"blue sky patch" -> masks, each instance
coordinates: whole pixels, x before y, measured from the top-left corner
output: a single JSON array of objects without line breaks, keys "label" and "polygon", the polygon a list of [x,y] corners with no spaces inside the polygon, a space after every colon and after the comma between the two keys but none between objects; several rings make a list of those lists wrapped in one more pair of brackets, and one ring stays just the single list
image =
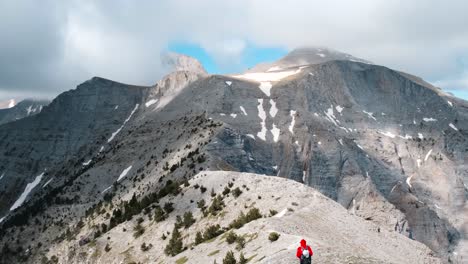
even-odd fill
[{"label": "blue sky patch", "polygon": [[260,47],[248,43],[242,52],[240,60],[227,65],[219,62],[206,50],[199,45],[190,43],[177,42],[169,44],[168,50],[174,52],[187,55],[195,58],[199,60],[210,75],[211,74],[225,74],[242,72],[262,62],[272,62],[277,60],[286,55],[288,52],[285,48],[275,47]]}]

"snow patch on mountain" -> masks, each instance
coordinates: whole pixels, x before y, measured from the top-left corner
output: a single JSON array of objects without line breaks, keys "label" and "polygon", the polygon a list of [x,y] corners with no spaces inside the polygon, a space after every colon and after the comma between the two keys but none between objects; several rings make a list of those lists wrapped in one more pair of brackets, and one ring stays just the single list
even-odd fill
[{"label": "snow patch on mountain", "polygon": [[422,161],[419,157],[417,160],[417,166],[418,168],[421,167]]},{"label": "snow patch on mountain", "polygon": [[345,109],[339,105],[338,104],[335,108],[338,112],[338,113],[342,114],[340,113]]},{"label": "snow patch on mountain", "polygon": [[225,81],[225,83],[229,86],[233,85],[232,84],[232,81]]},{"label": "snow patch on mountain", "polygon": [[246,134],[246,136],[251,137],[249,138],[255,139],[255,136],[251,134]]},{"label": "snow patch on mountain", "polygon": [[340,126],[338,125],[339,121],[336,118],[334,114],[333,106],[331,106],[331,107],[326,110],[328,111],[324,111],[325,114],[328,120],[337,126]]},{"label": "snow patch on mountain", "polygon": [[266,71],[269,72],[274,71],[278,71],[282,70],[282,68],[278,66],[274,66],[270,68]]},{"label": "snow patch on mountain", "polygon": [[148,101],[145,103],[145,106],[148,107],[158,102],[158,100],[156,99],[152,99]]},{"label": "snow patch on mountain", "polygon": [[411,181],[411,180],[413,176],[409,176],[408,178],[407,176],[406,182],[409,187],[412,188]]},{"label": "snow patch on mountain", "polygon": [[261,124],[260,122],[262,128],[261,131],[257,133],[257,137],[265,141],[266,139],[266,134],[267,130],[266,125],[266,113],[263,107],[263,99],[258,99],[258,104],[259,102],[258,109],[258,115],[261,120]]},{"label": "snow patch on mountain", "polygon": [[372,112],[368,112],[364,110],[363,109],[363,113],[367,114],[369,118],[370,118],[374,120],[378,120],[373,116],[373,113]]},{"label": "snow patch on mountain", "polygon": [[117,180],[117,182],[121,181],[128,173],[132,168],[132,165],[130,165],[130,166],[123,170],[121,174],[119,176]]},{"label": "snow patch on mountain", "polygon": [[436,122],[437,120],[438,119],[430,118],[423,118],[423,121],[428,122]]},{"label": "snow patch on mountain", "polygon": [[295,70],[282,71],[272,72],[265,72],[247,73],[240,75],[234,75],[233,77],[250,80],[258,82],[276,82],[281,80],[285,78],[296,74],[300,72],[301,70],[302,69],[297,69]]},{"label": "snow patch on mountain", "polygon": [[270,101],[271,107],[269,112],[271,117],[275,117],[278,111],[278,107],[277,109],[276,104],[274,100],[272,99],[270,99]]},{"label": "snow patch on mountain", "polygon": [[395,138],[396,136],[396,135],[390,132],[381,131],[377,131],[378,133],[391,138]]},{"label": "snow patch on mountain", "polygon": [[274,142],[278,142],[280,133],[280,129],[275,126],[277,125],[273,124],[273,128],[271,130],[272,135],[273,133],[273,138]]},{"label": "snow patch on mountain", "polygon": [[8,106],[8,108],[11,108],[15,106],[16,105],[16,101],[14,99],[10,99]]},{"label": "snow patch on mountain", "polygon": [[53,179],[53,177],[49,179],[42,187],[43,188],[45,188]]},{"label": "snow patch on mountain", "polygon": [[273,217],[278,218],[279,218],[283,217],[286,213],[287,212],[287,208],[284,208],[284,209]]},{"label": "snow patch on mountain", "polygon": [[249,116],[248,115],[244,107],[242,106],[240,106],[241,111],[242,111],[245,116]]},{"label": "snow patch on mountain", "polygon": [[110,186],[104,189],[101,193],[102,194],[106,192],[111,188],[112,188],[112,185],[110,185]]},{"label": "snow patch on mountain", "polygon": [[31,191],[39,184],[41,180],[44,175],[44,172],[37,176],[36,176],[33,182],[27,184],[26,188],[25,189],[18,199],[15,202],[10,209],[10,211],[12,211],[16,209],[22,205]]},{"label": "snow patch on mountain", "polygon": [[273,85],[269,82],[261,82],[259,86],[259,89],[263,92],[269,97],[270,95],[270,93],[272,86]]},{"label": "snow patch on mountain", "polygon": [[129,121],[138,108],[139,106],[139,104],[136,104],[135,107],[130,114],[126,120],[125,119],[121,127],[113,133],[112,134],[110,138],[108,139],[108,143],[110,143],[120,131],[124,128],[125,124]]},{"label": "snow patch on mountain", "polygon": [[450,123],[449,126],[456,131],[458,131],[458,129],[454,124]]},{"label": "snow patch on mountain", "polygon": [[398,137],[402,138],[403,139],[412,139],[412,136],[411,136],[407,134],[405,134],[405,136],[398,135]]},{"label": "snow patch on mountain", "polygon": [[294,131],[293,131],[295,124],[295,120],[296,112],[295,110],[291,110],[290,113],[290,115],[292,119],[291,123],[288,129],[289,129],[289,130],[293,135],[294,133]]},{"label": "snow patch on mountain", "polygon": [[433,150],[431,150],[433,149],[429,150],[425,157],[424,161],[427,161],[429,157]]}]

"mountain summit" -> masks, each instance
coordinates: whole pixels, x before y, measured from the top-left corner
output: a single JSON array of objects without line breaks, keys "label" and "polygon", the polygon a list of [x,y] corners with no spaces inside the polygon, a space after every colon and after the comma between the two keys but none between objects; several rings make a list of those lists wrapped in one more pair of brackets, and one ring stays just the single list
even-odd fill
[{"label": "mountain summit", "polygon": [[167,68],[171,71],[186,71],[206,74],[206,71],[200,62],[196,59],[192,57],[185,55],[172,52],[167,52],[162,54],[161,59],[163,67]]},{"label": "mountain summit", "polygon": [[371,63],[365,60],[360,59],[348,54],[330,49],[321,47],[304,47],[295,49],[290,52],[285,56],[277,61],[270,63],[263,63],[256,66],[249,70],[249,72],[276,71],[280,71],[287,68],[318,64],[330,61],[342,60],[366,63]]}]

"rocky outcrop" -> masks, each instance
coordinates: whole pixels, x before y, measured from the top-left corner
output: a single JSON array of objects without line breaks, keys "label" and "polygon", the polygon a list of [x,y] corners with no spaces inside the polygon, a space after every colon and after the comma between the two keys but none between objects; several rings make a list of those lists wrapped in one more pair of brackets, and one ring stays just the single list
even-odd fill
[{"label": "rocky outcrop", "polygon": [[0,125],[30,116],[37,114],[41,112],[43,107],[47,106],[50,102],[47,100],[36,100],[28,99],[22,101],[10,108],[0,109]]}]

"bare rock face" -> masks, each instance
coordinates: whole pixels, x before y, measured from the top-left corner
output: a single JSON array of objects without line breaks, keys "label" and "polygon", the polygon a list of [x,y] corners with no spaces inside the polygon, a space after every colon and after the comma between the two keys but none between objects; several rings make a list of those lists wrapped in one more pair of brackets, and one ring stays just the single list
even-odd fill
[{"label": "bare rock face", "polygon": [[[0,205],[0,212],[5,215],[14,201],[18,198],[17,194],[38,175],[43,172],[47,173],[54,166],[60,167],[71,159],[80,164],[94,152],[99,152],[102,144],[107,143],[108,139],[115,133],[141,101],[148,88],[127,85],[96,77],[78,86],[76,90],[69,91],[60,95],[47,106],[43,107],[42,111],[36,115],[0,126],[0,148],[4,151],[0,152],[0,176],[2,176],[0,190],[0,196],[3,201]],[[55,177],[62,178],[61,174]],[[22,106],[19,103],[16,107]]]},{"label": "bare rock face", "polygon": [[[76,246],[94,240],[105,258],[115,257],[117,253],[106,248],[115,246],[119,252],[130,252],[144,241],[120,232],[142,232],[137,223],[143,219],[143,226],[168,235],[178,217],[166,211],[171,221],[156,222],[152,215],[159,214],[166,203],[183,203],[176,187],[191,179],[201,171],[234,171],[282,177],[313,188],[338,205],[345,209],[351,222],[333,225],[351,225],[348,233],[357,232],[353,228],[366,226],[350,219],[362,219],[385,231],[385,236],[401,239],[410,245],[425,245],[443,262],[463,263],[467,256],[467,199],[468,103],[447,94],[416,77],[357,59],[349,55],[325,49],[308,48],[296,50],[274,64],[260,66],[240,75],[208,75],[189,59],[182,59],[183,70],[173,72],[151,87],[130,86],[99,78],[95,78],[58,97],[37,115],[0,126],[0,159],[0,232],[0,243],[7,245],[1,253],[4,262],[22,261],[34,263],[44,257],[49,259],[58,253],[61,260],[66,256],[71,263],[83,261],[97,262],[83,253],[89,249]],[[330,257],[330,261],[382,263],[389,251],[382,244],[372,257],[372,248],[356,255],[348,254],[345,245],[339,259]],[[273,228],[293,226],[313,216],[313,207],[300,218],[292,218],[280,223],[269,222],[264,224]],[[338,236],[335,229],[325,228],[320,231],[306,230],[314,237]],[[180,215],[197,207],[198,198],[194,196],[185,208],[175,208]],[[253,195],[272,204],[275,198],[263,195],[264,190],[252,188]],[[168,241],[155,239],[153,254],[160,254]],[[199,195],[205,199],[207,211],[213,201],[208,188]],[[207,224],[226,223],[227,219],[220,214]],[[382,239],[366,233],[370,246]],[[9,242],[18,238],[27,252]],[[298,195],[286,187],[281,197]],[[9,210],[22,197],[25,202],[14,211]],[[205,253],[204,245],[192,245],[195,251]],[[195,237],[195,230],[183,230],[185,236]],[[47,254],[37,242],[55,250]],[[239,205],[250,207],[256,202],[251,200]],[[400,259],[389,259],[387,263],[405,263]],[[350,241],[363,241],[357,236],[349,236]],[[179,258],[162,257],[171,263]],[[179,257],[190,257],[190,250]],[[254,222],[255,230],[263,228]],[[18,249],[22,254],[11,254]]]},{"label": "bare rock face", "polygon": [[204,68],[199,61],[189,56],[184,55],[171,52],[167,52],[167,53],[162,54],[162,62],[163,66],[167,67],[170,71],[186,71],[198,73],[202,74],[206,74],[206,72]]},{"label": "bare rock face", "polygon": [[41,112],[43,107],[47,106],[50,102],[46,100],[38,100],[28,99],[20,102],[16,104],[11,107],[3,109],[0,109],[0,125],[10,122],[15,121],[19,119],[37,114]]}]

